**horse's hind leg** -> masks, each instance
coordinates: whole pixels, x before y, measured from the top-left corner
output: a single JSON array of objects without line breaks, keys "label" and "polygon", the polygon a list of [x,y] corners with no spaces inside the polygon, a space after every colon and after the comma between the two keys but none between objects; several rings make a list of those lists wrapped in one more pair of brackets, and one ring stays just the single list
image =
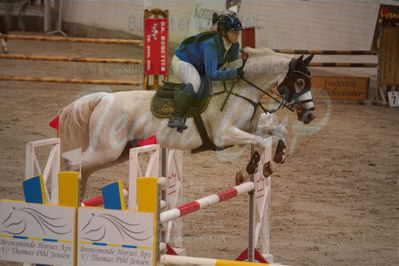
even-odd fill
[{"label": "horse's hind leg", "polygon": [[[88,179],[91,174],[100,169],[108,168],[115,165],[125,162],[129,159],[129,146],[127,145],[123,150],[119,150],[112,153],[102,151],[92,152],[85,151],[83,154],[82,165],[82,174],[81,172],[82,179],[80,185],[80,199],[83,200],[86,192]],[[107,156],[103,155],[107,154]]]}]

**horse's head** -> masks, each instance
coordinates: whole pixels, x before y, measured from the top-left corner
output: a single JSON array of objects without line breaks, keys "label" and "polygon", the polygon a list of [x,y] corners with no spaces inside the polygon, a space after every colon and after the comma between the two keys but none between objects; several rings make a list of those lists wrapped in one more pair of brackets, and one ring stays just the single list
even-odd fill
[{"label": "horse's head", "polygon": [[10,210],[10,212],[7,216],[7,218],[3,221],[2,222],[2,227],[8,232],[10,232],[14,234],[18,234],[22,232],[26,229],[26,220],[22,217],[21,216],[19,211],[14,207]]},{"label": "horse's head", "polygon": [[311,78],[310,73],[307,67],[314,56],[312,55],[303,60],[303,54],[301,57],[292,59],[289,64],[289,69],[287,74],[284,80],[280,83],[278,87],[278,91],[283,98],[288,104],[289,106],[294,108],[297,114],[298,120],[306,124],[310,123],[315,117],[314,110],[315,110],[313,101],[311,93]]},{"label": "horse's head", "polygon": [[93,213],[92,213],[90,218],[84,226],[80,229],[82,233],[82,238],[92,241],[100,241],[105,237],[105,233],[106,233],[104,225],[102,219],[99,219],[99,217]]}]

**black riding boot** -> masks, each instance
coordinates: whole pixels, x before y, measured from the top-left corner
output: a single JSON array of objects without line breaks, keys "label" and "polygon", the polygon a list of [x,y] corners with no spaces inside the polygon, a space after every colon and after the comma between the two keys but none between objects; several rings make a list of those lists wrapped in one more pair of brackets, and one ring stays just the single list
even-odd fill
[{"label": "black riding boot", "polygon": [[177,131],[181,133],[184,130],[188,128],[185,124],[185,116],[190,107],[193,105],[196,99],[196,94],[194,91],[191,83],[189,83],[181,90],[176,91],[174,96],[175,106],[175,110],[172,117],[170,119],[168,123],[168,127],[173,128],[177,128]]}]

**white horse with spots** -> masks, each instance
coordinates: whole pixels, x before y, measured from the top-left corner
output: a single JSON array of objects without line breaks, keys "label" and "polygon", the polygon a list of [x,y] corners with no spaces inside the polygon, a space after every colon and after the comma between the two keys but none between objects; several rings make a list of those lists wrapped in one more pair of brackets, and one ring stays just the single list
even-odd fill
[{"label": "white horse with spots", "polygon": [[[162,119],[154,116],[150,108],[150,103],[155,91],[134,91],[110,93],[101,92],[85,96],[66,106],[60,113],[60,134],[63,152],[81,147],[83,151],[82,160],[82,201],[84,195],[87,181],[89,176],[98,169],[109,167],[128,159],[128,142],[134,139],[143,139],[155,135],[159,144],[166,148],[186,150],[192,150],[201,145],[202,141],[192,117],[187,120],[188,129],[181,133],[167,126],[168,118]],[[264,93],[250,85],[243,80],[238,80],[234,88],[235,95],[231,95],[222,112],[220,108],[226,98],[226,93],[213,96],[207,108],[201,115],[209,137],[214,144],[219,147],[225,147],[231,145],[253,144],[264,148],[266,144],[265,138],[271,135],[276,135],[283,139],[287,133],[283,126],[258,127],[258,121],[262,112],[262,108],[254,108],[253,102],[257,104]],[[245,78],[258,85],[265,91],[277,86],[287,103],[296,109],[299,120],[308,123],[314,118],[312,101],[310,91],[310,77],[306,65],[310,62],[311,57],[304,60],[293,58],[264,49],[244,49],[250,56],[245,65]],[[223,86],[220,82],[213,84],[213,92],[223,91]],[[235,68],[242,64],[241,59],[231,63],[229,67]],[[236,95],[244,96],[246,100]]]}]

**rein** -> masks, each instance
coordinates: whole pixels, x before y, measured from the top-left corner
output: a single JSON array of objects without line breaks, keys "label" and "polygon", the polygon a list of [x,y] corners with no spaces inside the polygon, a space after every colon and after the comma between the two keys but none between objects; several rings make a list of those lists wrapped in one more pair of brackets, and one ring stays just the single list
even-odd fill
[{"label": "rein", "polygon": [[[283,98],[281,101],[277,99],[267,92],[260,88],[258,86],[244,78],[240,78],[250,85],[260,91],[274,100],[279,103],[279,106],[275,109],[270,111],[269,113],[273,113],[280,109],[281,107],[285,107],[291,111],[294,112],[294,110],[285,103],[285,99]],[[262,105],[260,102],[258,103],[264,111],[266,110]]]},{"label": "rein", "polygon": [[[251,86],[255,88],[264,94],[268,96],[274,100],[279,103],[279,105],[276,109],[272,110],[268,110],[259,102],[257,103],[250,99],[246,97],[239,94],[233,92],[236,82],[233,83],[228,91],[227,90],[225,80],[223,83],[225,88],[223,92],[219,92],[212,95],[212,96],[220,94],[227,92],[228,93],[220,109],[221,113],[223,111],[226,104],[231,94],[232,95],[241,98],[249,102],[254,108],[254,114],[255,114],[257,107],[260,106],[263,111],[270,114],[275,112],[279,110],[280,108],[285,107],[291,111],[294,112],[294,111],[291,107],[286,104],[286,100],[284,97],[280,102],[280,100],[274,97],[269,93],[250,81],[243,77],[239,78],[241,79]],[[244,68],[246,64],[248,57],[244,57],[243,59],[242,68]]]}]

